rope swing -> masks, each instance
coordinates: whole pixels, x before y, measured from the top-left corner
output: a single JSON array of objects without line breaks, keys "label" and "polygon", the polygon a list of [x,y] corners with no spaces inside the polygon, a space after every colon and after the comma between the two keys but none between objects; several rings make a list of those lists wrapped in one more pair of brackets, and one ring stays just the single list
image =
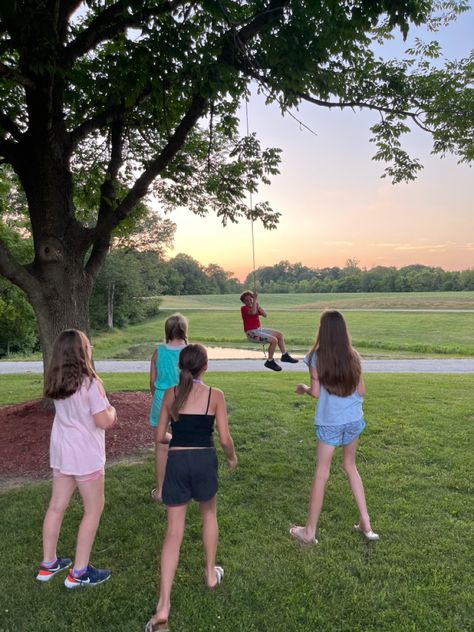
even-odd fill
[{"label": "rope swing", "polygon": [[[253,289],[256,294],[256,274],[255,251],[254,226],[253,211],[253,205],[252,192],[249,188],[249,205],[251,225],[251,237],[252,253],[253,275]],[[248,101],[246,98],[245,103],[246,125],[246,132],[248,138],[250,136],[249,127],[248,105]]]}]

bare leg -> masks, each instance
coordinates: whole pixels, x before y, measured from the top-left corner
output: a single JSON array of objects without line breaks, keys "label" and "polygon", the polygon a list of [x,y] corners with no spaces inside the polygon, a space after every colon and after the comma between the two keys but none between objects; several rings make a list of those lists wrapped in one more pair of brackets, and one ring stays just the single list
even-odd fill
[{"label": "bare leg", "polygon": [[[164,480],[167,462],[169,445],[167,444],[156,442],[156,436],[157,430],[155,427],[155,466],[156,486],[156,490],[153,495],[155,500],[161,500],[162,494],[162,488]],[[166,438],[171,441],[171,434],[166,432]]]},{"label": "bare leg", "polygon": [[156,608],[156,613],[152,620],[154,622],[168,619],[170,608],[170,603],[171,591],[179,559],[180,549],[184,533],[187,505],[178,505],[180,506],[167,507],[167,528],[161,555],[161,570],[159,599]]},{"label": "bare leg", "polygon": [[277,330],[270,329],[268,330],[271,334],[268,341],[270,345],[268,353],[269,359],[273,359],[273,354],[275,350],[277,345],[281,351],[282,354],[286,353],[286,348],[283,333]]},{"label": "bare leg", "polygon": [[85,568],[89,564],[90,554],[105,503],[104,492],[104,477],[102,474],[98,479],[87,482],[78,482],[77,485],[83,502],[84,510],[83,517],[80,524],[77,537],[76,554],[74,565],[75,570]]},{"label": "bare leg", "polygon": [[53,477],[52,492],[52,496],[43,523],[43,562],[50,562],[57,559],[57,544],[64,514],[69,504],[72,495],[76,487],[76,483],[73,476],[61,476],[59,477]]},{"label": "bare leg", "polygon": [[306,525],[302,533],[305,539],[310,540],[315,537],[316,530],[324,499],[325,488],[329,475],[334,451],[336,447],[318,441],[316,452],[316,469],[311,491],[308,513]]},{"label": "bare leg", "polygon": [[208,586],[212,588],[216,585],[216,576],[215,569],[217,545],[218,545],[218,528],[216,506],[216,495],[211,500],[200,503],[200,509],[202,521],[202,537],[206,560],[206,566],[205,573]]},{"label": "bare leg", "polygon": [[278,331],[273,332],[276,336],[278,341],[278,345],[280,350],[282,354],[286,354],[286,347],[284,339],[283,333]]},{"label": "bare leg", "polygon": [[349,482],[359,513],[359,524],[364,532],[371,531],[371,525],[366,503],[363,483],[356,466],[356,453],[358,440],[356,439],[348,445],[343,447],[343,468],[348,478]]},{"label": "bare leg", "polygon": [[274,354],[277,344],[277,338],[273,336],[268,336],[268,345],[269,343],[268,352],[268,360],[272,360],[274,356]]}]

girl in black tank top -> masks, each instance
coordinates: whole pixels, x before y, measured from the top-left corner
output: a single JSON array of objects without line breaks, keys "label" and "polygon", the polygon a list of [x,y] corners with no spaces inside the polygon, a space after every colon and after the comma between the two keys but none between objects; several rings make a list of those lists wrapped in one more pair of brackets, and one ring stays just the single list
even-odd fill
[{"label": "girl in black tank top", "polygon": [[199,502],[202,521],[202,536],[205,554],[205,579],[209,588],[214,589],[222,580],[224,569],[216,564],[218,530],[216,510],[217,476],[217,459],[213,441],[213,432],[215,426],[230,469],[235,469],[237,462],[233,441],[229,431],[224,395],[219,389],[207,387],[201,380],[207,368],[207,352],[202,345],[190,344],[181,351],[179,360],[180,376],[179,384],[165,392],[157,429],[157,441],[165,443],[169,424],[172,431],[162,495],[163,502],[167,508],[167,528],[161,555],[161,581],[159,597],[154,616],[147,623],[146,632],[153,632],[166,627],[170,609],[171,588],[175,575],[185,523],[187,505],[193,499]]},{"label": "girl in black tank top", "polygon": [[[208,414],[211,398],[212,387],[209,387],[208,393],[207,406],[204,414],[192,413],[179,413],[177,421],[171,421],[171,429],[172,437],[169,448],[172,449],[179,447],[198,448],[214,448],[212,435],[214,428],[215,414]],[[195,383],[203,383],[195,380],[192,381]],[[175,388],[175,399],[176,397],[176,386]]]}]

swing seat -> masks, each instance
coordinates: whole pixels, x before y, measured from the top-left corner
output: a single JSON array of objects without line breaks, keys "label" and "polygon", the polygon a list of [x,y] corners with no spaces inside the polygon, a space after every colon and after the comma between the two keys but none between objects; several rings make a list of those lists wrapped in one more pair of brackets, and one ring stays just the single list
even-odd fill
[{"label": "swing seat", "polygon": [[261,345],[262,347],[262,351],[266,360],[267,356],[266,345],[269,343],[263,342],[262,342],[250,339],[247,335],[246,337],[246,341],[252,343],[252,344]]}]

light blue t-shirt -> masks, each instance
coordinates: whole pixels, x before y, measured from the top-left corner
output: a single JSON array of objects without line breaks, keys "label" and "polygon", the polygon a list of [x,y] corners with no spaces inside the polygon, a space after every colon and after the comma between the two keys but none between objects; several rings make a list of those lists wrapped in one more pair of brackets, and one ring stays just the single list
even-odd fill
[{"label": "light blue t-shirt", "polygon": [[[334,426],[357,422],[363,419],[363,411],[362,407],[363,399],[358,393],[356,389],[351,395],[343,397],[337,395],[331,394],[321,385],[320,388],[320,394],[315,413],[315,425],[321,426],[326,425]],[[316,369],[316,354],[310,351],[305,357],[303,361],[308,367],[312,367]]]}]

